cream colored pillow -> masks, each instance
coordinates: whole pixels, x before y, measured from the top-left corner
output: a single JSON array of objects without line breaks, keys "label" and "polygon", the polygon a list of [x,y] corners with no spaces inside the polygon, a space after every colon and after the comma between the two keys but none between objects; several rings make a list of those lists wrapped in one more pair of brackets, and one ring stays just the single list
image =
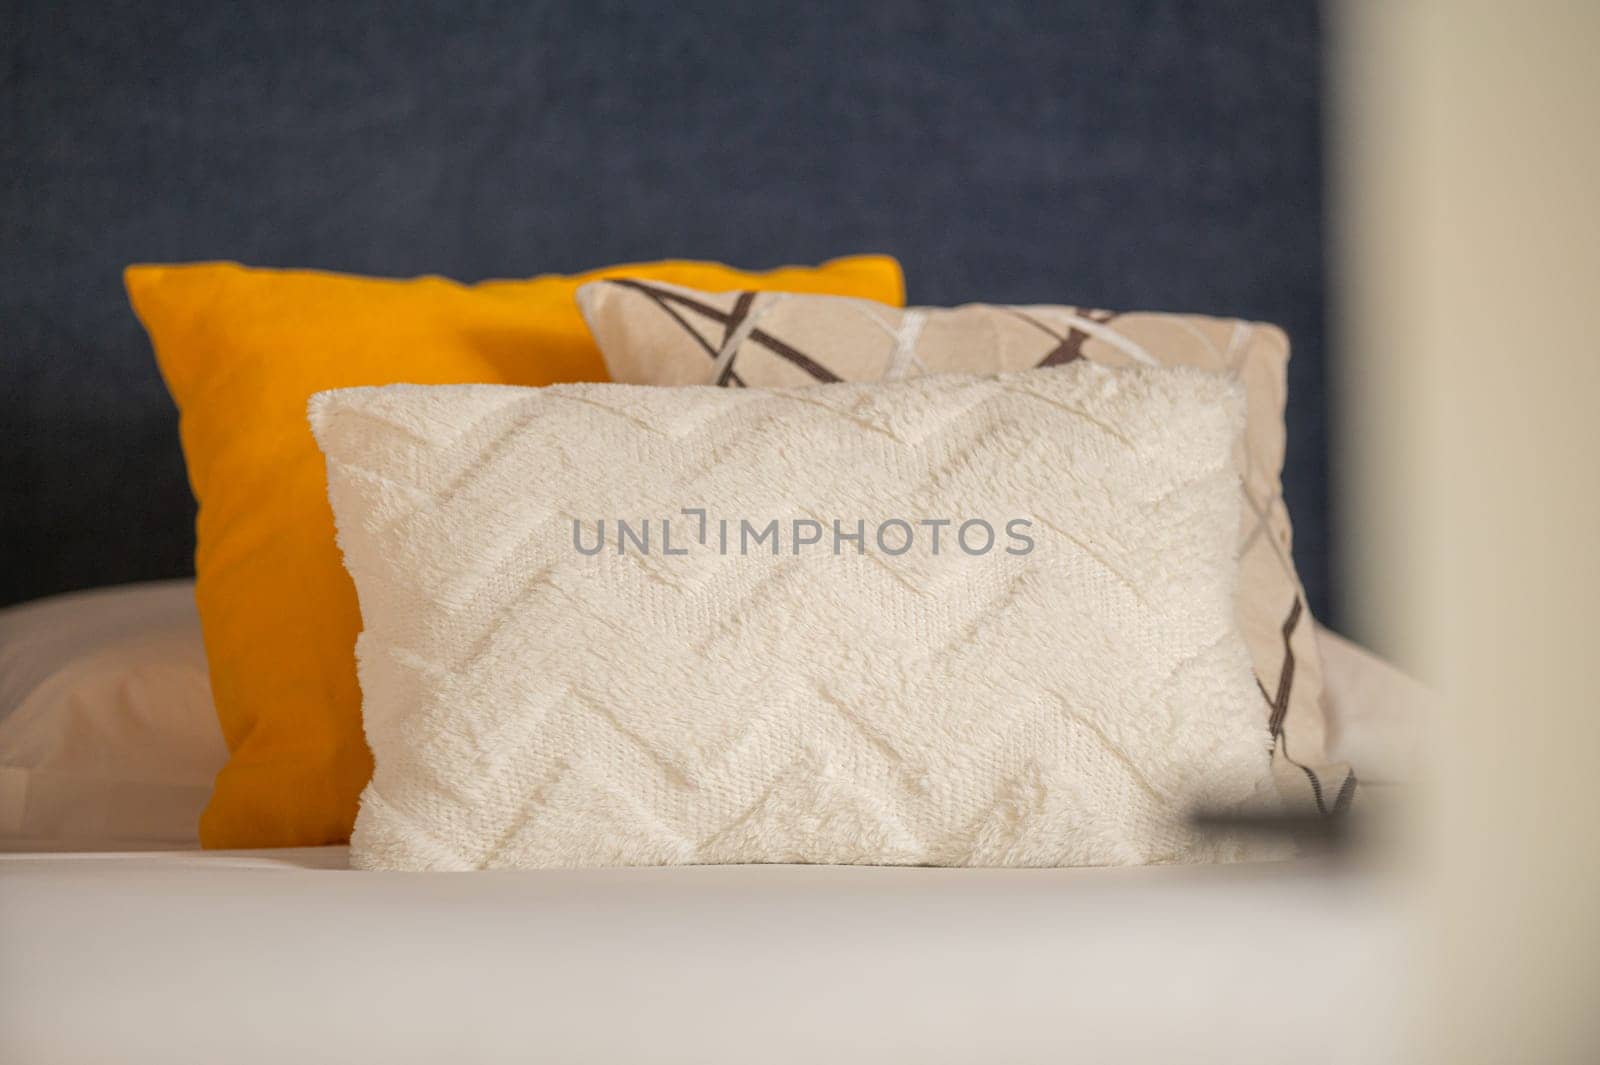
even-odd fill
[{"label": "cream colored pillow", "polygon": [[931,376],[904,383],[754,391],[567,384],[548,388],[395,386],[319,393],[310,420],[327,458],[330,498],[365,624],[356,652],[375,769],[352,836],[352,862],[366,868],[417,869],[774,862],[971,865],[1082,865],[1225,860],[1256,854],[1238,840],[1195,830],[1189,816],[1271,799],[1269,738],[1232,608],[1239,501],[1230,454],[1243,414],[1237,385],[1201,371],[1117,370],[1087,364],[990,378]]},{"label": "cream colored pillow", "polygon": [[1237,614],[1251,652],[1273,744],[1280,788],[1289,800],[1327,813],[1345,806],[1353,795],[1355,779],[1348,766],[1331,764],[1325,752],[1321,661],[1291,553],[1291,523],[1281,492],[1288,341],[1273,325],[1193,315],[1123,313],[1058,306],[969,305],[956,308],[893,308],[852,298],[752,292],[707,293],[668,284],[622,280],[589,283],[578,290],[578,301],[615,382],[661,385],[716,384],[735,387],[786,387],[838,380],[882,381],[942,372],[989,373],[1065,364],[1081,358],[1102,364],[1188,366],[1239,374],[1247,390],[1249,419],[1234,457],[1241,476],[1244,510],[1239,549],[1241,575]]}]

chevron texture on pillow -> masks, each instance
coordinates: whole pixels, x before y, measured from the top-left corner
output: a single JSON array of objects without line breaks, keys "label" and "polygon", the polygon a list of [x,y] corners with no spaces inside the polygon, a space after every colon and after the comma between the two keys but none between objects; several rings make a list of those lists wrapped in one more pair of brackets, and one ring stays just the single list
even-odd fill
[{"label": "chevron texture on pillow", "polygon": [[1232,606],[1239,499],[1230,453],[1243,417],[1242,389],[1224,377],[1192,370],[1113,370],[1087,363],[996,377],[930,376],[896,384],[765,390],[640,388],[620,385],[387,387],[324,392],[311,400],[311,422],[327,459],[331,503],[365,623],[356,651],[375,768],[353,833],[352,862],[365,868],[426,869],[774,862],[1030,866],[1216,861],[1261,856],[1252,843],[1195,830],[1190,814],[1273,802],[1268,731]]}]

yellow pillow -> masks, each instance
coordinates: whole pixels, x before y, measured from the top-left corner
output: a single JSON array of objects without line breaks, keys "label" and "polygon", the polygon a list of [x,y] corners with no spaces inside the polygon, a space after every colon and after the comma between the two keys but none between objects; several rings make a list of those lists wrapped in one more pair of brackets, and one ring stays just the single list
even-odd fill
[{"label": "yellow pillow", "polygon": [[232,263],[131,266],[125,284],[177,405],[191,486],[199,502],[196,593],[218,714],[231,755],[199,824],[203,845],[229,848],[315,845],[346,841],[372,764],[362,731],[353,646],[361,625],[356,596],[335,543],[323,460],[306,422],[307,397],[319,390],[400,382],[545,384],[606,379],[605,367],[574,302],[576,287],[596,278],[628,276],[717,290],[746,288],[854,295],[900,305],[904,293],[899,265],[887,256],[864,256],[753,275],[710,263],[674,262],[619,266],[579,275],[462,285],[442,278],[383,280],[316,272],[249,269]]}]

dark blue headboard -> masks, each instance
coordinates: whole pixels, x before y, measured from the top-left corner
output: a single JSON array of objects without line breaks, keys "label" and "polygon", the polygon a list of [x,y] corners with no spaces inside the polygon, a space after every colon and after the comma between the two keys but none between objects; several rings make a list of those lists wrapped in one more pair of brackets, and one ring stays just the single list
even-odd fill
[{"label": "dark blue headboard", "polygon": [[1225,313],[1280,322],[1293,338],[1288,494],[1297,529],[1296,553],[1315,608],[1329,612],[1318,13],[1313,3],[1029,2],[851,4],[511,2],[82,4],[4,0],[0,359],[2,603],[90,585],[191,573],[192,510],[170,405],[118,279],[128,261],[222,258],[390,275],[436,272],[471,281],[680,254],[762,267],[871,249],[901,258],[913,302],[1026,301]]}]

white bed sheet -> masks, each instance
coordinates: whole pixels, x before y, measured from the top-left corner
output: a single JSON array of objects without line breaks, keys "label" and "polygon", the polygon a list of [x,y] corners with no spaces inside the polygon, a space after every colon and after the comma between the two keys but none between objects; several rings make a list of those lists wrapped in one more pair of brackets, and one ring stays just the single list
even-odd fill
[{"label": "white bed sheet", "polygon": [[0,1060],[8,1062],[558,1062],[564,1063],[945,1062],[1382,1062],[1392,1044],[1397,905],[1382,878],[1307,861],[1261,866],[1053,870],[873,869],[769,866],[445,874],[343,872],[343,848],[267,852],[10,855],[0,860]]}]

